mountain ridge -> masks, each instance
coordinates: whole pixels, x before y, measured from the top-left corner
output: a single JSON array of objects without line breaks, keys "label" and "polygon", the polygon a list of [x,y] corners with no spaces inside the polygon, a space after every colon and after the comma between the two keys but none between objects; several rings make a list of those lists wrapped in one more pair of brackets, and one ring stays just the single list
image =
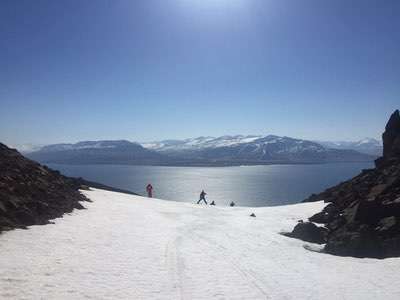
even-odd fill
[{"label": "mountain ridge", "polygon": [[57,144],[44,146],[40,150],[26,154],[30,158],[45,163],[82,164],[172,165],[207,165],[224,166],[246,164],[268,164],[307,163],[349,162],[372,161],[377,157],[345,149],[331,149],[312,141],[272,135],[263,136],[251,135],[239,135],[227,136],[216,137],[201,137],[182,140],[165,140],[158,142],[142,144],[125,140],[84,141],[73,144]]},{"label": "mountain ridge", "polygon": [[114,141],[110,140],[105,140],[101,141],[84,141],[73,144],[57,144],[45,146],[38,151],[27,153],[26,156],[34,160],[45,163],[79,164],[154,164],[163,163],[164,156],[156,152],[144,148],[137,143],[130,142],[126,140],[118,140]]},{"label": "mountain ridge", "polygon": [[336,149],[345,149],[354,150],[363,153],[373,155],[381,156],[383,151],[383,146],[382,142],[374,138],[365,138],[358,141],[319,141],[314,141],[326,147]]}]

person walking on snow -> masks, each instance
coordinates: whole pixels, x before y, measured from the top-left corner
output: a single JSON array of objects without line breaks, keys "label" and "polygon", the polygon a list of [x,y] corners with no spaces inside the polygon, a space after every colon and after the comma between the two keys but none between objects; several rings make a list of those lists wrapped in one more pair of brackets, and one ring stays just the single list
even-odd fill
[{"label": "person walking on snow", "polygon": [[151,184],[149,183],[146,188],[147,194],[149,198],[152,198],[152,192],[153,188]]},{"label": "person walking on snow", "polygon": [[202,192],[200,194],[200,198],[197,203],[198,204],[203,200],[207,206],[207,202],[205,198],[206,193],[205,193],[203,189]]}]

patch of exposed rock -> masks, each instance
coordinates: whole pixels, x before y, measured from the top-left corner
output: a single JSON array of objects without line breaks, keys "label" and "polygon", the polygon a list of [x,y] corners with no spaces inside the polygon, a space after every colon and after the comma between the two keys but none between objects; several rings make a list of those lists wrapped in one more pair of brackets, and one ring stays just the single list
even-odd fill
[{"label": "patch of exposed rock", "polygon": [[325,248],[325,252],[333,254],[346,256],[382,258],[400,256],[400,115],[397,109],[391,116],[386,126],[382,137],[384,146],[383,157],[376,160],[374,169],[364,170],[359,175],[348,181],[344,182],[317,195],[312,195],[303,202],[323,200],[329,204],[323,211],[309,218],[310,222],[321,223],[328,229],[327,242]]},{"label": "patch of exposed rock", "polygon": [[74,209],[82,209],[83,207],[79,202],[88,200],[78,191],[82,184],[78,180],[63,176],[59,173],[26,158],[16,151],[0,143],[0,232],[14,228],[23,228],[30,225],[44,224],[48,223],[50,219],[60,217],[65,213],[71,212]]},{"label": "patch of exposed rock", "polygon": [[292,232],[284,233],[282,233],[283,235],[294,238],[300,239],[304,241],[311,242],[311,243],[324,244],[326,241],[327,233],[327,229],[323,227],[319,227],[314,224],[315,223],[310,222],[306,222],[300,221],[295,227]]}]

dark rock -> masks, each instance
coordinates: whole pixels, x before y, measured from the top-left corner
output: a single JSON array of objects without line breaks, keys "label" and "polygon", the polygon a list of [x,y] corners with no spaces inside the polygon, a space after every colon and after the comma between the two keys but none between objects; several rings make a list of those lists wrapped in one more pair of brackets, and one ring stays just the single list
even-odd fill
[{"label": "dark rock", "polygon": [[400,256],[400,122],[400,115],[397,109],[391,116],[382,135],[384,144],[383,157],[376,160],[376,168],[362,171],[359,175],[350,180],[343,182],[316,195],[312,195],[304,201],[314,201],[323,200],[330,204],[322,211],[309,218],[310,222],[324,223],[328,231],[325,252],[338,255],[382,258],[396,256]]},{"label": "dark rock", "polygon": [[387,200],[383,202],[380,208],[380,212],[383,218],[384,217],[391,216],[400,217],[400,204],[397,199],[393,200],[394,201]]},{"label": "dark rock", "polygon": [[383,250],[378,238],[374,231],[370,226],[363,224],[347,224],[341,227],[337,230],[330,234],[325,247],[325,252],[343,256],[366,257],[383,258]]},{"label": "dark rock", "polygon": [[253,213],[249,215],[252,217],[256,217],[257,216]]},{"label": "dark rock", "polygon": [[388,238],[382,241],[382,257],[396,257],[400,256],[400,236],[395,236],[397,237]]},{"label": "dark rock", "polygon": [[385,128],[385,131],[382,136],[383,142],[383,156],[385,159],[395,155],[400,156],[400,115],[399,110],[396,110],[391,116]]},{"label": "dark rock", "polygon": [[74,208],[79,209],[85,208],[79,202],[87,200],[78,190],[81,185],[77,180],[63,176],[59,173],[37,163],[25,158],[15,150],[11,149],[0,143],[0,232],[14,228],[24,228],[27,226],[37,224],[47,224],[50,219],[60,217],[67,212],[71,212]]},{"label": "dark rock", "polygon": [[396,229],[399,225],[399,223],[396,217],[392,216],[391,217],[387,217],[380,220],[376,229],[378,231],[382,232],[386,232],[386,233]]},{"label": "dark rock", "polygon": [[79,210],[84,209],[86,208],[83,206],[83,205],[78,202],[79,203],[75,203],[74,206],[74,208]]},{"label": "dark rock", "polygon": [[[381,207],[378,201],[370,200],[372,201],[365,200],[363,201],[359,201],[355,207],[347,209],[346,214],[353,216],[350,218],[348,218],[348,221],[357,221],[363,224],[367,224],[372,225],[376,223],[379,219],[380,213],[380,207]],[[350,212],[351,214],[347,213]]]},{"label": "dark rock", "polygon": [[332,204],[327,205],[322,211],[316,214],[309,218],[309,221],[315,223],[326,224],[332,221],[335,216],[339,213],[339,211],[334,204],[330,203]]},{"label": "dark rock", "polygon": [[232,201],[230,204],[231,207],[234,207],[235,205],[236,204]]},{"label": "dark rock", "polygon": [[20,224],[25,226],[34,225],[36,222],[36,220],[31,211],[24,209],[25,210],[20,210],[16,211],[14,215],[17,220],[18,220]]},{"label": "dark rock", "polygon": [[329,222],[330,216],[327,212],[326,212],[323,211],[316,214],[309,218],[309,221],[312,222],[317,223],[324,224]]},{"label": "dark rock", "polygon": [[381,168],[384,167],[384,166],[386,162],[384,158],[385,157],[379,157],[379,158],[375,160],[375,165],[377,168]]},{"label": "dark rock", "polygon": [[326,242],[327,229],[322,227],[319,227],[314,224],[310,222],[299,222],[295,227],[292,232],[283,234],[290,237],[291,237],[300,239],[308,242],[322,244]]},{"label": "dark rock", "polygon": [[326,225],[327,229],[331,232],[332,232],[336,230],[346,224],[347,220],[346,219],[343,215],[344,214],[340,214],[339,216],[333,218],[333,220],[327,224]]}]

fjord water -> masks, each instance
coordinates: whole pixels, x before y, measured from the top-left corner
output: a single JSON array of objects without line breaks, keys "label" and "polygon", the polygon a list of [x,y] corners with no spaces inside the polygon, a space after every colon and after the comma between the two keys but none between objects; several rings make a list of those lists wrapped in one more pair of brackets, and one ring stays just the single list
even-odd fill
[{"label": "fjord water", "polygon": [[148,183],[152,183],[154,190],[154,197],[169,200],[184,202],[196,202],[202,189],[206,190],[208,201],[215,201],[217,205],[227,205],[232,201],[241,206],[270,206],[297,203],[312,194],[320,192],[327,188],[356,175],[363,169],[372,168],[374,163],[346,163],[303,165],[278,165],[256,166],[218,167],[172,167],[150,166],[102,165],[71,165],[49,164],[51,168],[55,169],[68,176],[80,177],[115,187],[130,190],[145,196],[145,187]]}]

